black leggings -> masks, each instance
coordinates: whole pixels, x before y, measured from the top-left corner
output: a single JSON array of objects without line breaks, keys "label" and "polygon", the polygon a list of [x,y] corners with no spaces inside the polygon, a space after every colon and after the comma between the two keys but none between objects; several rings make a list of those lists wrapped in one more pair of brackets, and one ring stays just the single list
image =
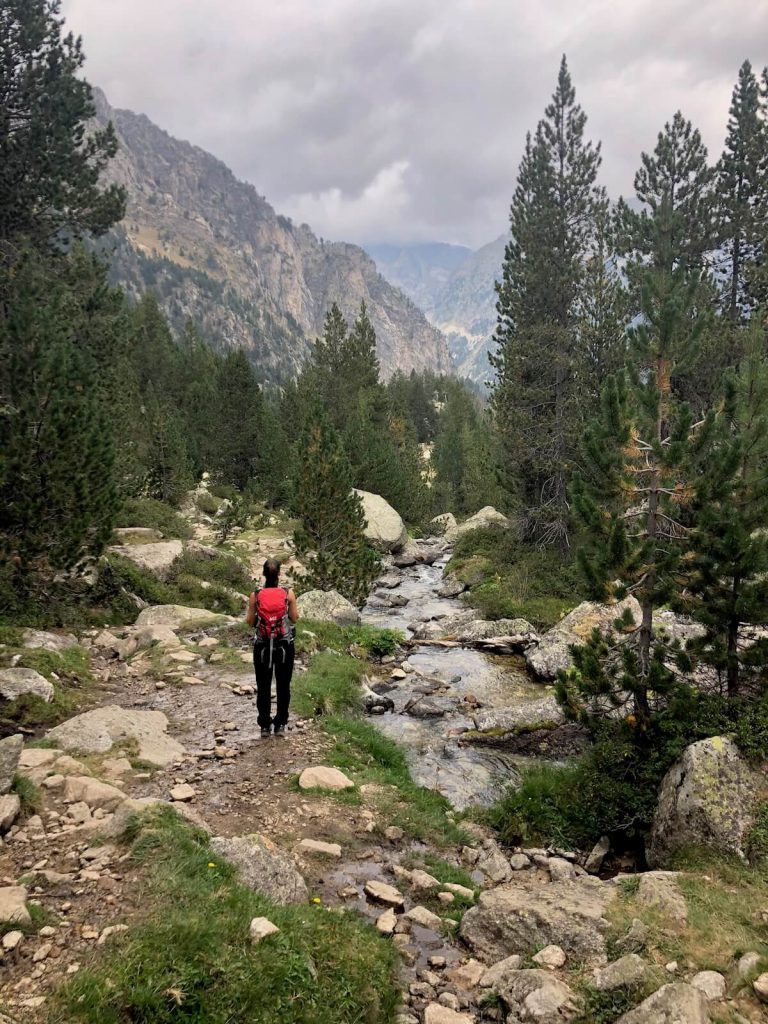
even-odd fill
[{"label": "black leggings", "polygon": [[[295,649],[293,641],[277,641],[272,647],[272,662],[270,666],[270,644],[257,642],[254,646],[253,656],[257,688],[257,700],[258,722],[260,727],[267,728],[272,724],[276,726],[283,726],[287,723],[290,699],[290,685],[294,664]],[[274,719],[271,718],[271,693],[273,670],[276,684],[276,713]]]}]

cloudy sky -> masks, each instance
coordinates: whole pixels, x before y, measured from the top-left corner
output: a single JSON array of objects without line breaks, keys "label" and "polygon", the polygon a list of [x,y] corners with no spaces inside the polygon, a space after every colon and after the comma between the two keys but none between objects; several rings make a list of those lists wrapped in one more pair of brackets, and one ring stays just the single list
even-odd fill
[{"label": "cloudy sky", "polygon": [[657,132],[678,107],[700,128],[712,154],[721,149],[730,95],[741,62],[747,57],[760,69],[768,60],[768,0],[427,0],[63,0],[68,26],[84,36],[88,78],[103,88],[112,104],[145,113],[163,128],[216,154],[283,212],[308,223],[323,237],[360,242],[450,241],[477,246],[503,232],[526,130],[535,126],[552,91],[561,54],[566,52],[579,99],[589,117],[587,133],[603,142],[602,180],[613,196],[629,193],[641,150],[653,148]]}]

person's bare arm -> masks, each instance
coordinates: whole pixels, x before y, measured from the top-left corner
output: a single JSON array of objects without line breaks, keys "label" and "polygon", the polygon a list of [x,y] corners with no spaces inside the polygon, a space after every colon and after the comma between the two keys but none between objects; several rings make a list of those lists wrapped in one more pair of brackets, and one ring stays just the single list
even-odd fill
[{"label": "person's bare arm", "polygon": [[287,596],[288,604],[288,614],[291,621],[294,625],[300,618],[296,595],[292,589],[290,589]]},{"label": "person's bare arm", "polygon": [[257,600],[256,593],[252,592],[250,596],[246,619],[247,624],[251,627],[255,627],[256,618]]}]

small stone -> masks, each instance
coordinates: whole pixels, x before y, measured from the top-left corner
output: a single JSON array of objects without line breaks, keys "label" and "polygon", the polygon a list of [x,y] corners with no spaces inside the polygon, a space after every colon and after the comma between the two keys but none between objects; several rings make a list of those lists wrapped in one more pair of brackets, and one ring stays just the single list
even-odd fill
[{"label": "small stone", "polygon": [[379,916],[376,921],[376,927],[379,932],[384,935],[393,935],[397,921],[394,908],[390,907]]},{"label": "small stone", "polygon": [[547,866],[552,882],[572,881],[576,874],[575,869],[573,864],[563,858],[558,857],[554,857],[549,859]]},{"label": "small stone", "polygon": [[410,874],[410,884],[414,889],[424,891],[431,891],[440,887],[441,884],[438,879],[423,870],[415,869]]},{"label": "small stone", "polygon": [[403,669],[399,668],[394,668],[390,674],[390,678],[394,680],[403,680],[407,678],[407,673]]},{"label": "small stone", "polygon": [[405,835],[405,833],[403,829],[397,826],[388,826],[384,831],[385,838],[391,841],[399,841],[403,839]]},{"label": "small stone", "polygon": [[678,968],[678,961],[671,961],[665,964],[665,969],[668,973],[673,974],[677,972]]},{"label": "small stone", "polygon": [[709,970],[697,973],[691,980],[690,984],[701,991],[708,1001],[712,1001],[724,999],[726,990],[726,981],[723,975],[718,972]]},{"label": "small stone", "polygon": [[395,887],[378,880],[370,880],[365,884],[364,889],[365,894],[373,901],[397,908],[401,908],[404,903],[404,897]]},{"label": "small stone", "polygon": [[299,850],[305,853],[312,853],[337,859],[341,858],[342,850],[340,845],[335,843],[331,843],[310,839],[302,839],[298,845]]},{"label": "small stone", "polygon": [[16,820],[20,812],[21,807],[19,795],[12,793],[0,797],[0,834],[6,833],[12,826]]},{"label": "small stone", "polygon": [[24,936],[22,932],[14,930],[6,933],[2,938],[2,946],[5,951],[12,951],[16,949],[23,940]]},{"label": "small stone", "polygon": [[99,946],[104,945],[110,936],[116,934],[124,932],[128,930],[128,926],[124,924],[118,924],[116,925],[108,926],[104,928],[98,938],[97,943]]},{"label": "small stone", "polygon": [[753,982],[753,989],[759,1000],[764,1003],[768,1003],[768,972],[760,974]]},{"label": "small stone", "polygon": [[265,938],[280,931],[273,923],[266,918],[262,917],[252,919],[249,930],[249,935],[252,942],[257,943],[261,941]]},{"label": "small stone", "polygon": [[42,780],[41,786],[49,790],[54,790],[62,788],[65,782],[65,776],[61,774],[55,774],[49,776]]},{"label": "small stone", "polygon": [[759,968],[762,958],[760,954],[755,951],[749,951],[741,956],[739,960],[737,969],[740,977],[745,978],[749,975],[753,974]]},{"label": "small stone", "polygon": [[642,958],[635,953],[628,953],[603,968],[596,969],[594,973],[594,986],[600,991],[610,992],[619,989],[631,989],[637,987],[643,982],[646,972],[646,965]]},{"label": "small stone", "polygon": [[26,905],[27,890],[22,886],[0,887],[0,923],[15,923],[26,925],[32,922]]},{"label": "small stone", "polygon": [[37,949],[32,958],[34,963],[39,963],[47,959],[53,947],[52,943],[49,942],[42,945]]},{"label": "small stone", "polygon": [[419,981],[410,983],[408,991],[409,991],[410,995],[420,999],[429,1000],[436,998],[436,994],[433,987],[425,982],[417,982]]},{"label": "small stone", "polygon": [[518,871],[526,869],[530,867],[531,863],[528,857],[523,854],[515,854],[510,857],[510,864],[513,870]]},{"label": "small stone", "polygon": [[345,886],[337,891],[337,895],[342,899],[352,899],[358,897],[358,890],[353,886]]},{"label": "small stone", "polygon": [[354,788],[354,783],[345,774],[335,767],[317,766],[304,769],[299,778],[299,787],[304,790],[315,788],[334,790],[340,790]]},{"label": "small stone", "polygon": [[450,892],[441,891],[437,895],[438,900],[444,905],[449,905],[455,902],[455,895]]},{"label": "small stone", "polygon": [[171,789],[170,794],[172,801],[187,802],[193,800],[196,795],[195,789],[190,785],[186,783],[182,783],[175,786]]},{"label": "small stone", "polygon": [[566,961],[566,955],[562,948],[556,945],[550,945],[545,947],[535,955],[532,958],[535,963],[553,970],[562,967]]},{"label": "small stone", "polygon": [[454,894],[462,898],[467,901],[474,901],[474,893],[472,889],[456,883],[445,883],[444,888]]},{"label": "small stone", "polygon": [[600,870],[604,860],[610,849],[610,838],[604,835],[594,846],[586,861],[584,866],[586,871],[591,874],[597,874]]},{"label": "small stone", "polygon": [[446,981],[460,991],[467,991],[478,987],[486,971],[485,965],[474,959],[470,959],[465,963],[450,969],[445,976]]},{"label": "small stone", "polygon": [[51,926],[44,926],[39,930],[38,935],[44,938],[49,938],[53,937],[57,933],[57,929]]},{"label": "small stone", "polygon": [[77,824],[83,824],[91,819],[91,811],[86,803],[81,801],[70,805],[67,812],[69,817]]},{"label": "small stone", "polygon": [[424,1012],[424,1024],[473,1024],[474,1018],[470,1015],[458,1012],[453,1008],[442,1004],[439,1002],[428,1005]]},{"label": "small stone", "polygon": [[445,969],[447,962],[445,956],[433,955],[427,958],[429,966],[437,970]]},{"label": "small stone", "polygon": [[439,931],[443,923],[442,919],[431,911],[422,906],[417,906],[412,908],[404,915],[407,920],[420,927],[434,931]]}]

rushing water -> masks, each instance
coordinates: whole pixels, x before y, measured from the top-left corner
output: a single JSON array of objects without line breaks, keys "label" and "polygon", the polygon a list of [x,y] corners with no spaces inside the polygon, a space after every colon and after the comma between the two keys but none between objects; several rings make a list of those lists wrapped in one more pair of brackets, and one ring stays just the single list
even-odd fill
[{"label": "rushing water", "polygon": [[[527,676],[523,659],[493,656],[464,647],[444,648],[424,644],[412,648],[404,667],[409,675],[386,694],[396,703],[394,712],[371,717],[373,723],[407,750],[411,774],[419,784],[442,792],[458,810],[473,804],[489,805],[506,785],[515,780],[527,759],[497,750],[460,744],[461,733],[474,728],[473,710],[515,706],[544,696],[544,687]],[[401,579],[398,585],[390,589],[377,585],[363,612],[363,621],[375,626],[400,630],[409,638],[417,622],[446,617],[465,608],[458,600],[438,597],[437,590],[442,580],[444,561],[431,566],[422,565],[387,572],[385,580]],[[377,594],[394,596],[408,601],[402,607],[377,607]]]}]

